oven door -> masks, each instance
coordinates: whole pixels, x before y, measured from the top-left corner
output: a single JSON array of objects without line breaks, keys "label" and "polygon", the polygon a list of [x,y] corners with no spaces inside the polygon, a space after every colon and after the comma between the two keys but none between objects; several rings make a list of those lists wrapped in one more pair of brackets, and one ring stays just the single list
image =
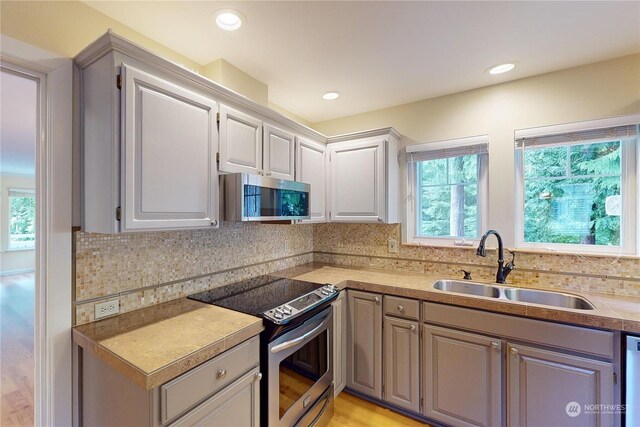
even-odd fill
[{"label": "oven door", "polygon": [[312,407],[332,383],[333,377],[332,342],[332,309],[330,305],[329,307],[303,323],[298,327],[279,337],[268,345],[268,427],[292,426]]}]

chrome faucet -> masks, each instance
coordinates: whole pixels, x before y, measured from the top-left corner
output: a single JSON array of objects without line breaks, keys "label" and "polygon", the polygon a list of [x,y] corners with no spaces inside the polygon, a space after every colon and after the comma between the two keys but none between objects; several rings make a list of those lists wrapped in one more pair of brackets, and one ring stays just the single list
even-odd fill
[{"label": "chrome faucet", "polygon": [[486,257],[485,243],[487,238],[492,234],[496,236],[498,243],[498,267],[496,275],[496,283],[504,284],[510,272],[515,269],[515,253],[509,250],[508,250],[512,257],[511,261],[505,266],[504,263],[503,245],[502,238],[496,230],[488,230],[482,237],[476,251],[476,255]]}]

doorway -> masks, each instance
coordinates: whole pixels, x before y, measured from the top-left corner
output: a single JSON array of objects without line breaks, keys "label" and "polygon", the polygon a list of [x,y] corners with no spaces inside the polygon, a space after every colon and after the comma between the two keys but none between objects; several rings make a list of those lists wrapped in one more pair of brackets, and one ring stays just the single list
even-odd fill
[{"label": "doorway", "polygon": [[36,148],[40,127],[40,79],[3,67],[0,72],[0,278],[0,424],[4,426],[34,426],[35,352],[35,328],[36,240],[38,236],[36,226]]}]

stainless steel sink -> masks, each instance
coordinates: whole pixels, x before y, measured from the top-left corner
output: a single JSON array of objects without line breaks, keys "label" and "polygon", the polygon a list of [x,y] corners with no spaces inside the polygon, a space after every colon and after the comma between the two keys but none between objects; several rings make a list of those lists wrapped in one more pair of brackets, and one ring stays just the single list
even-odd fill
[{"label": "stainless steel sink", "polygon": [[504,291],[506,298],[512,301],[531,303],[558,307],[567,308],[587,310],[592,310],[596,308],[588,301],[580,296],[551,291],[536,290],[516,288],[506,288]]},{"label": "stainless steel sink", "polygon": [[438,290],[471,295],[498,298],[500,295],[500,289],[491,285],[464,281],[448,280],[438,280],[433,284],[433,288]]}]

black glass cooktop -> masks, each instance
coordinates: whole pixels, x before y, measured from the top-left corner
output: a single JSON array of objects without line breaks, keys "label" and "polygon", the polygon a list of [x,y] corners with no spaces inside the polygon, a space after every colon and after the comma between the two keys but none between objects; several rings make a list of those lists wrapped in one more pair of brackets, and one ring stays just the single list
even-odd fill
[{"label": "black glass cooktop", "polygon": [[188,298],[253,315],[259,315],[269,310],[291,301],[299,297],[322,287],[322,284],[290,279],[280,278],[272,276],[260,276],[254,278],[188,296]]}]

